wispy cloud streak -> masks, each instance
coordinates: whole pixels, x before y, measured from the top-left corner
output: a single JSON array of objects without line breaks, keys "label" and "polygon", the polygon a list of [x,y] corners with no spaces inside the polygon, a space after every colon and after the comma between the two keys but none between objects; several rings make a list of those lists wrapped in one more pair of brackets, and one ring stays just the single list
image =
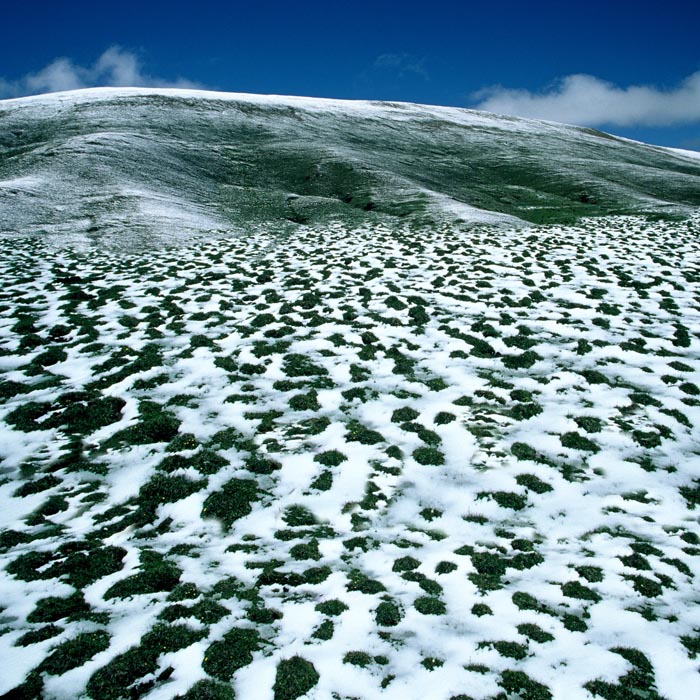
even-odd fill
[{"label": "wispy cloud streak", "polygon": [[149,75],[145,72],[137,55],[118,46],[108,48],[92,65],[80,65],[65,57],[58,58],[36,72],[27,74],[16,80],[9,80],[0,77],[0,96],[5,98],[93,87],[168,87],[195,88],[201,86],[191,81],[180,78],[173,81]]}]

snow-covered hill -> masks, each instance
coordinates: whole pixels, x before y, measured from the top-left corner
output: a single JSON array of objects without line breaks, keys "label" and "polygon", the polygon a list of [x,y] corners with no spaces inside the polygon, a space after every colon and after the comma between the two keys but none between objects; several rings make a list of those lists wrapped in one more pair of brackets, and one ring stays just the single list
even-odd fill
[{"label": "snow-covered hill", "polygon": [[[62,94],[1,103],[0,343],[0,700],[683,700],[700,697],[700,434],[700,215],[697,204],[700,164],[691,157],[570,127],[432,107],[120,89]],[[654,213],[580,218],[577,225],[525,223],[525,218],[564,219],[613,210]]]},{"label": "snow-covered hill", "polygon": [[152,89],[93,89],[0,102],[0,231],[24,233],[46,232],[96,242],[149,246],[198,234],[249,230],[255,223],[275,226],[338,221],[348,224],[406,221],[426,225],[446,218],[473,221],[572,221],[577,217],[612,213],[665,212],[686,213],[700,202],[700,162],[681,153],[613,137],[593,130],[452,108],[419,105]]}]

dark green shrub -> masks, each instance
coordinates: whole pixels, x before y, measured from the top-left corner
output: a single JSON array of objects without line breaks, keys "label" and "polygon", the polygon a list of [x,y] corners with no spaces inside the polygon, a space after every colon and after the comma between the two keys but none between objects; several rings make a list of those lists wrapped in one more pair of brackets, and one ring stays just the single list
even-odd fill
[{"label": "dark green shrub", "polygon": [[179,581],[181,571],[175,564],[167,560],[159,553],[149,550],[142,550],[140,554],[140,561],[143,571],[114,583],[104,594],[105,599],[116,598],[125,598],[135,595],[173,590]]},{"label": "dark green shrub", "polygon": [[166,449],[167,452],[176,452],[188,450],[193,450],[197,448],[199,444],[195,436],[191,433],[181,433],[173,438]]},{"label": "dark green shrub", "polygon": [[13,497],[26,497],[54,487],[60,484],[62,480],[51,474],[39,478],[33,481],[26,482],[14,491]]},{"label": "dark green shrub", "polygon": [[174,652],[187,647],[196,642],[206,635],[205,630],[196,630],[186,625],[182,624],[171,625],[158,623],[147,633],[141,638],[141,646],[158,654]]},{"label": "dark green shrub", "polygon": [[187,583],[181,583],[174,587],[167,597],[167,601],[178,601],[195,599],[200,596],[200,591],[194,583],[185,582]]},{"label": "dark green shrub", "polygon": [[581,375],[587,380],[589,384],[600,384],[609,383],[608,379],[605,375],[600,372],[596,370],[589,369],[581,372]]},{"label": "dark green shrub", "polygon": [[382,601],[377,607],[375,611],[375,620],[377,625],[382,626],[395,626],[399,624],[402,618],[401,610],[396,604],[390,601]]},{"label": "dark green shrub", "polygon": [[290,398],[289,403],[290,408],[295,411],[304,411],[308,410],[312,411],[316,411],[320,409],[320,405],[318,401],[318,396],[317,391],[313,390],[305,394],[301,393],[295,395]]},{"label": "dark green shrub", "polygon": [[315,585],[322,583],[333,573],[331,568],[328,566],[321,566],[319,567],[313,567],[306,570],[303,575],[303,582],[308,584]]},{"label": "dark green shrub", "polygon": [[293,559],[301,561],[311,559],[317,561],[321,558],[321,555],[318,548],[318,540],[313,539],[306,543],[301,543],[293,546],[290,550],[290,554]]},{"label": "dark green shrub", "polygon": [[407,573],[403,575],[404,578],[415,575],[422,577],[418,582],[421,589],[432,596],[438,596],[442,594],[443,590],[441,585],[435,581],[420,574]]},{"label": "dark green shrub", "polygon": [[435,447],[441,444],[441,438],[437,433],[424,427],[419,424],[412,424],[408,423],[403,426],[405,430],[413,430],[418,436],[422,440],[429,446]]},{"label": "dark green shrub", "polygon": [[476,552],[471,555],[472,564],[479,574],[486,574],[498,576],[504,575],[506,570],[506,560],[502,558],[499,554],[491,552]]},{"label": "dark green shrub", "polygon": [[109,634],[105,631],[101,631],[81,633],[76,637],[63,643],[41,662],[38,669],[51,675],[60,675],[74,668],[81,666],[93,658],[95,654],[105,650],[109,647]]},{"label": "dark green shrub", "polygon": [[415,410],[407,406],[398,409],[394,410],[391,417],[391,421],[395,423],[401,423],[413,421],[421,415]]},{"label": "dark green shrub", "polygon": [[561,585],[563,596],[595,602],[599,602],[602,598],[598,593],[576,581],[569,581]]},{"label": "dark green shrub", "polygon": [[509,369],[527,369],[533,366],[538,361],[543,358],[537,353],[531,350],[528,350],[518,355],[508,355],[501,358],[505,366]]},{"label": "dark green shrub", "polygon": [[306,355],[294,354],[289,354],[284,357],[282,369],[287,376],[292,377],[324,376],[329,373],[325,368],[315,364]]},{"label": "dark green shrub", "polygon": [[687,649],[689,658],[693,659],[697,657],[700,652],[700,634],[694,636],[690,635],[681,636],[680,640],[684,647]]},{"label": "dark green shrub", "polygon": [[222,681],[228,681],[237,670],[253,662],[253,653],[261,648],[261,639],[256,629],[234,628],[224,635],[223,639],[215,642],[207,648],[202,666],[203,670],[210,675]]},{"label": "dark green shrub", "polygon": [[369,429],[357,421],[353,420],[347,423],[348,430],[345,438],[349,441],[355,441],[365,445],[373,445],[384,441],[384,437],[377,431]]},{"label": "dark green shrub", "polygon": [[326,641],[332,638],[334,631],[334,626],[333,622],[329,620],[325,620],[313,631],[312,637],[319,640]]},{"label": "dark green shrub", "polygon": [[645,556],[635,551],[632,555],[622,556],[618,557],[625,566],[641,570],[651,570],[651,566]]},{"label": "dark green shrub", "polygon": [[406,305],[395,296],[391,295],[385,298],[385,305],[389,308],[399,311],[406,309]]},{"label": "dark green shrub", "polygon": [[420,566],[420,562],[416,559],[410,556],[405,556],[394,561],[391,571],[398,572],[412,571]]},{"label": "dark green shrub", "polygon": [[490,498],[503,508],[509,508],[515,510],[523,510],[527,505],[527,499],[525,496],[512,492],[498,491],[496,492],[480,492],[477,494],[477,498]]},{"label": "dark green shrub", "polygon": [[320,416],[307,419],[298,423],[298,428],[303,434],[310,435],[318,435],[324,432],[331,423],[330,419],[325,416]]},{"label": "dark green shrub", "polygon": [[609,698],[643,697],[652,700],[662,700],[656,691],[653,666],[645,655],[635,648],[615,647],[609,650],[621,656],[632,665],[632,669],[618,679],[618,683],[612,683],[600,680],[591,681],[584,684],[584,688],[594,695]]},{"label": "dark green shrub", "polygon": [[508,567],[520,570],[527,570],[544,562],[544,557],[540,554],[533,551],[523,553],[519,553],[512,557],[508,562]]},{"label": "dark green shrub", "polygon": [[310,485],[311,487],[320,491],[326,491],[332,489],[333,479],[333,473],[325,469]]},{"label": "dark green shrub", "polygon": [[655,431],[649,431],[633,430],[632,435],[633,439],[642,447],[649,449],[660,446],[661,444],[661,435]]},{"label": "dark green shrub", "polygon": [[65,361],[68,357],[67,353],[61,348],[57,346],[53,346],[38,355],[32,360],[31,365],[37,367],[47,367]]},{"label": "dark green shrub", "polygon": [[446,561],[440,561],[436,566],[434,571],[438,574],[447,574],[457,570],[458,566],[454,562]]},{"label": "dark green shrub", "polygon": [[578,566],[574,568],[580,576],[590,582],[599,582],[603,580],[604,576],[602,569],[598,567],[590,566]]},{"label": "dark green shrub", "polygon": [[258,475],[268,475],[282,468],[282,464],[277,461],[261,455],[257,453],[253,453],[245,462],[246,469]]},{"label": "dark green shrub", "polygon": [[191,607],[191,614],[202,623],[206,625],[216,624],[220,620],[230,614],[230,610],[216,602],[208,599],[204,599]]},{"label": "dark green shrub", "polygon": [[53,578],[54,574],[52,567],[47,570],[40,570],[51,561],[53,556],[51,552],[41,551],[30,551],[19,555],[15,558],[7,565],[5,570],[10,574],[16,578],[25,581],[33,581],[48,578]]},{"label": "dark green shrub", "polygon": [[700,481],[696,480],[693,482],[695,486],[683,486],[679,487],[679,493],[686,501],[690,510],[694,509],[696,505],[700,505]]},{"label": "dark green shrub", "polygon": [[476,616],[479,617],[487,615],[493,615],[493,610],[487,605],[482,603],[478,603],[473,605],[471,609],[471,613]]},{"label": "dark green shrub", "polygon": [[86,690],[88,696],[94,700],[127,700],[132,697],[129,688],[133,683],[156,670],[158,654],[156,650],[144,648],[143,646],[131,648],[115,657],[92,675],[88,682]]},{"label": "dark green shrub", "polygon": [[437,466],[444,465],[445,461],[444,455],[440,450],[433,447],[420,447],[413,451],[412,455],[416,462],[425,466]]},{"label": "dark green shrub", "polygon": [[251,327],[256,328],[261,328],[267,325],[274,323],[276,319],[271,313],[261,313],[256,316],[252,319],[250,323]]},{"label": "dark green shrub", "polygon": [[196,470],[205,475],[211,475],[216,473],[223,467],[228,465],[228,461],[216,452],[205,448],[191,457],[191,464]]},{"label": "dark green shrub", "polygon": [[184,476],[174,475],[174,476],[157,473],[151,477],[150,481],[142,486],[136,501],[139,506],[139,520],[143,523],[151,522],[155,517],[156,511],[159,505],[178,501],[196,492],[204,487],[205,481],[193,481]]},{"label": "dark green shrub", "polygon": [[284,521],[291,527],[296,527],[316,525],[318,521],[311,511],[304,506],[296,504],[286,507],[283,517]]},{"label": "dark green shrub", "polygon": [[316,604],[315,610],[323,614],[330,616],[337,616],[349,609],[347,605],[338,599],[333,599]]},{"label": "dark green shrub", "polygon": [[516,442],[511,445],[511,452],[517,459],[521,460],[538,461],[538,454],[536,450],[526,443]]},{"label": "dark green shrub", "polygon": [[536,475],[528,474],[521,474],[516,477],[516,482],[520,485],[538,494],[542,494],[553,490],[553,487],[540,479]]},{"label": "dark green shrub", "polygon": [[395,445],[390,445],[385,451],[386,455],[389,457],[400,461],[403,457],[403,453],[399,447]]},{"label": "dark green shrub", "polygon": [[10,380],[0,381],[0,400],[12,398],[18,395],[26,393],[31,390],[29,385]]},{"label": "dark green shrub", "polygon": [[415,325],[424,325],[429,322],[430,318],[423,306],[416,305],[411,307],[408,312],[411,323]]},{"label": "dark green shrub", "polygon": [[184,696],[178,695],[174,700],[235,700],[236,697],[233,689],[230,685],[210,679],[204,679],[197,682],[188,690]]},{"label": "dark green shrub", "polygon": [[501,656],[518,660],[526,658],[528,651],[527,645],[520,644],[516,642],[504,641],[497,641],[490,644]]},{"label": "dark green shrub", "polygon": [[91,433],[105,426],[121,420],[122,416],[122,410],[127,403],[119,397],[92,398],[90,394],[83,392],[71,392],[61,396],[59,401],[67,406],[60,414],[52,416],[48,423],[57,427],[64,426],[64,430],[69,433],[77,433],[83,435]]},{"label": "dark green shrub", "polygon": [[440,392],[450,387],[450,384],[446,380],[441,377],[436,377],[429,379],[421,381],[430,391],[436,392]]},{"label": "dark green shrub", "polygon": [[418,597],[414,602],[415,609],[422,614],[427,615],[442,615],[446,613],[446,607],[444,603],[437,598],[430,596]]},{"label": "dark green shrub", "polygon": [[507,670],[502,672],[499,684],[507,693],[516,694],[522,700],[551,700],[553,696],[546,686],[533,680],[522,671],[517,671]]},{"label": "dark green shrub", "polygon": [[328,467],[337,466],[348,459],[342,452],[334,449],[317,454],[314,458],[314,461]]},{"label": "dark green shrub", "polygon": [[635,648],[621,647],[614,647],[609,650],[621,656],[643,673],[648,674],[653,674],[654,670],[653,666],[647,657],[641,652]]},{"label": "dark green shrub", "polygon": [[23,635],[15,641],[14,646],[27,646],[45,641],[58,635],[64,631],[64,628],[53,624],[49,624],[35,630],[31,630]]},{"label": "dark green shrub", "polygon": [[174,415],[166,411],[157,403],[150,401],[142,401],[139,406],[141,418],[140,422],[133,426],[124,429],[115,434],[105,443],[105,447],[116,446],[124,443],[131,444],[144,444],[160,442],[170,442],[178,433],[180,422]]},{"label": "dark green shrub", "polygon": [[247,616],[250,621],[256,624],[271,624],[275,621],[282,618],[283,616],[281,612],[277,610],[268,608],[255,602],[254,603],[247,612]]},{"label": "dark green shrub", "polygon": [[647,597],[657,597],[663,594],[663,587],[658,582],[643,576],[628,576],[624,577],[632,581],[634,590],[641,595]]},{"label": "dark green shrub", "polygon": [[517,626],[517,629],[519,633],[539,643],[544,643],[552,641],[555,639],[554,635],[547,632],[535,624],[529,623],[524,623]]},{"label": "dark green shrub", "polygon": [[221,521],[225,528],[229,528],[234,522],[252,512],[252,503],[261,500],[256,481],[249,479],[242,479],[234,478],[223,485],[220,490],[209,495],[203,504],[202,517],[212,517]]},{"label": "dark green shrub", "polygon": [[517,591],[512,596],[512,602],[521,610],[540,610],[543,606],[535,597],[530,594],[521,591]]},{"label": "dark green shrub", "polygon": [[52,404],[45,402],[37,402],[31,401],[21,405],[13,410],[5,416],[4,420],[7,424],[16,429],[25,432],[41,430],[40,420],[52,410]]},{"label": "dark green shrub", "polygon": [[263,375],[266,371],[266,366],[263,364],[259,364],[247,362],[241,364],[238,368],[242,374],[250,376],[257,375]]},{"label": "dark green shrub", "polygon": [[371,579],[360,571],[353,570],[348,573],[349,582],[347,586],[347,591],[358,591],[365,594],[370,595],[386,591],[385,587],[381,582]]},{"label": "dark green shrub", "polygon": [[512,417],[516,420],[526,420],[542,413],[543,409],[540,405],[534,402],[528,403],[521,403],[514,405],[510,412]]},{"label": "dark green shrub", "polygon": [[589,433],[596,433],[602,431],[603,422],[598,418],[590,416],[579,416],[574,419],[579,428]]},{"label": "dark green shrub", "polygon": [[448,424],[456,420],[455,414],[446,411],[442,411],[437,413],[434,419],[434,423],[437,425],[443,425]]},{"label": "dark green shrub", "polygon": [[350,651],[345,654],[343,658],[343,663],[354,665],[364,668],[372,664],[373,660],[372,656],[366,652],[358,651]]},{"label": "dark green shrub", "polygon": [[78,619],[84,619],[91,609],[84,598],[82,593],[77,592],[67,597],[56,597],[52,596],[40,599],[36,604],[35,609],[27,616],[27,621],[31,623],[41,623],[54,622],[66,618],[73,620]]},{"label": "dark green shrub", "polygon": [[87,544],[82,551],[76,551],[68,555],[65,561],[56,565],[56,571],[65,576],[71,585],[79,589],[83,588],[106,576],[121,570],[123,560],[127,553],[126,549],[109,545],[102,547]]},{"label": "dark green shrub", "polygon": [[576,432],[567,432],[560,436],[561,445],[567,448],[590,452],[592,453],[596,453],[601,449],[594,442],[587,438]]},{"label": "dark green shrub", "polygon": [[575,615],[568,613],[564,613],[562,616],[562,622],[564,626],[568,631],[577,632],[583,632],[587,631],[588,627],[584,620],[580,618]]},{"label": "dark green shrub", "polygon": [[274,700],[295,700],[308,692],[317,684],[320,677],[313,664],[299,656],[294,657],[280,661],[277,667],[275,682],[273,688]]}]

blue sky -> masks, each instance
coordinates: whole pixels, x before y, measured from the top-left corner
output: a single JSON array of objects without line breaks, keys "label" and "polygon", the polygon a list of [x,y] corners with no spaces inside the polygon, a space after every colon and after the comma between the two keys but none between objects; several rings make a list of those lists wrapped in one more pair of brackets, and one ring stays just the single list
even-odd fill
[{"label": "blue sky", "polygon": [[383,0],[344,2],[223,2],[167,0],[104,2],[77,0],[3,2],[0,32],[0,98],[65,88],[107,84],[192,85],[229,91],[408,101],[470,107],[590,125],[619,134],[659,144],[700,149],[700,4],[688,0],[556,2],[387,2]]}]

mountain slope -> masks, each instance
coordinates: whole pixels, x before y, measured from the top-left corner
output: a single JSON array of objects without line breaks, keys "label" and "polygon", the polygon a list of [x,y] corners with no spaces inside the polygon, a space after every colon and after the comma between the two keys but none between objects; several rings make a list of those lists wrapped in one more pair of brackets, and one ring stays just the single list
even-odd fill
[{"label": "mountain slope", "polygon": [[355,225],[394,218],[422,223],[442,218],[489,221],[563,222],[582,216],[642,212],[685,213],[700,204],[700,161],[684,154],[623,139],[587,129],[444,107],[150,89],[94,89],[0,102],[0,202],[3,232],[33,233],[39,230],[98,240],[117,237],[120,243],[165,241],[192,232],[227,230],[258,224],[299,224],[338,220]]}]

